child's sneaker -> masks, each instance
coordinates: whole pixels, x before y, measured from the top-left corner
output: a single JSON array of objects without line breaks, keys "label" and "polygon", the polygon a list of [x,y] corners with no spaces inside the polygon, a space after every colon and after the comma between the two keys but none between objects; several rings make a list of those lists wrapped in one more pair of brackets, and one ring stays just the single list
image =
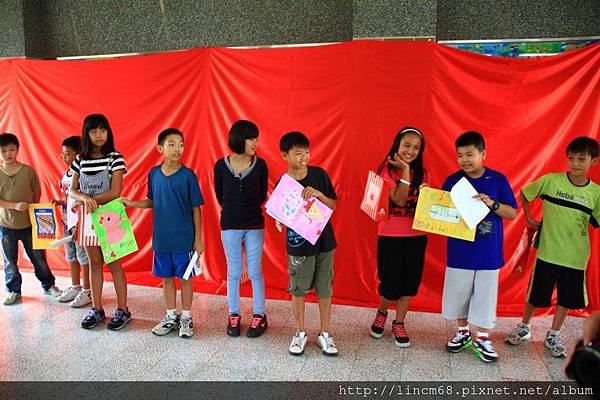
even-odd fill
[{"label": "child's sneaker", "polygon": [[53,285],[53,286],[50,287],[46,289],[44,289],[44,294],[47,295],[57,298],[62,295],[62,291],[57,287]]},{"label": "child's sneaker", "polygon": [[447,343],[446,348],[449,352],[457,353],[471,346],[472,342],[471,335],[469,330],[458,330],[453,338]]},{"label": "child's sneaker", "polygon": [[177,316],[174,318],[167,314],[166,314],[162,320],[158,324],[152,328],[152,333],[158,336],[163,336],[169,333],[174,329],[179,328],[179,317]]},{"label": "child's sneaker", "polygon": [[338,352],[332,337],[326,332],[322,332],[317,339],[319,345],[322,349],[323,354],[330,356],[337,356]]},{"label": "child's sneaker", "polygon": [[6,296],[3,301],[3,305],[11,305],[21,299],[21,294],[16,292],[8,292]]},{"label": "child's sneaker", "polygon": [[403,322],[399,322],[393,321],[392,324],[392,331],[395,337],[395,342],[396,346],[403,348],[410,347],[410,341],[405,328],[405,324]]},{"label": "child's sneaker", "polygon": [[254,313],[251,325],[247,332],[247,337],[252,338],[256,338],[260,336],[265,332],[268,327],[268,324],[266,314],[263,316]]},{"label": "child's sneaker", "polygon": [[238,314],[230,314],[229,316],[227,329],[227,333],[229,336],[236,337],[240,335],[240,328],[241,316]]},{"label": "child's sneaker", "polygon": [[117,308],[113,317],[109,323],[107,328],[114,331],[119,330],[125,326],[125,325],[131,321],[131,314],[128,310],[126,313],[123,309]]},{"label": "child's sneaker", "polygon": [[370,331],[370,335],[375,338],[381,338],[383,335],[388,314],[386,312],[385,314],[378,310],[377,311],[373,324],[371,326]]},{"label": "child's sneaker", "polygon": [[507,335],[506,342],[512,345],[518,345],[524,341],[531,339],[531,335],[530,328],[520,323]]},{"label": "child's sneaker", "polygon": [[70,307],[74,308],[78,308],[83,307],[91,303],[92,303],[91,293],[90,289],[82,289],[77,295],[74,300],[70,302]]},{"label": "child's sneaker", "polygon": [[58,298],[59,303],[60,302],[70,302],[76,298],[77,296],[81,291],[81,286],[71,286],[64,290]]},{"label": "child's sneaker", "polygon": [[292,341],[289,347],[289,353],[293,355],[301,355],[304,353],[304,349],[308,339],[305,333],[306,332],[300,332],[294,334]]},{"label": "child's sneaker", "polygon": [[473,342],[473,353],[479,358],[485,362],[494,362],[498,360],[498,355],[495,350],[490,339],[486,337],[487,338],[481,338],[477,337]]},{"label": "child's sneaker", "polygon": [[193,322],[191,317],[182,317],[180,321],[179,336],[179,337],[184,338],[188,338],[192,337],[194,333],[193,330]]},{"label": "child's sneaker", "polygon": [[85,329],[91,329],[95,327],[99,322],[103,321],[105,317],[105,313],[103,309],[96,309],[92,307],[88,311],[86,315],[81,323],[81,327]]},{"label": "child's sneaker", "polygon": [[564,357],[567,355],[567,351],[562,341],[560,334],[552,335],[548,332],[544,341],[544,346],[550,350],[550,352],[553,357]]}]

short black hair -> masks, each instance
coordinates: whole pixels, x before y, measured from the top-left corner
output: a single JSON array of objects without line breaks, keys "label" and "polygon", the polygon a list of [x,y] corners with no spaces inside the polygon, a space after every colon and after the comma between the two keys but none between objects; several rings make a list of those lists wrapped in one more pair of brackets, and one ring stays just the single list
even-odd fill
[{"label": "short black hair", "polygon": [[76,153],[80,153],[81,149],[81,137],[79,136],[71,136],[63,140],[62,145],[71,149]]},{"label": "short black hair", "polygon": [[100,151],[104,156],[115,151],[113,133],[107,118],[102,114],[91,114],[86,116],[83,122],[82,133],[82,145],[81,158],[85,160],[91,159],[91,154],[94,148],[94,146],[89,135],[89,131],[100,128],[107,130],[107,141],[102,147]]},{"label": "short black hair", "polygon": [[228,145],[233,152],[237,154],[245,154],[245,140],[258,138],[259,134],[259,129],[253,122],[245,120],[237,120],[231,127],[229,132]]},{"label": "short black hair", "polygon": [[473,131],[468,131],[463,133],[456,139],[455,144],[455,148],[468,146],[472,145],[478,149],[482,153],[485,149],[485,142],[483,136],[479,132]]},{"label": "short black hair", "polygon": [[583,154],[590,155],[592,159],[597,158],[600,153],[599,143],[595,139],[587,137],[578,137],[570,142],[566,149],[566,154],[572,153],[573,154]]},{"label": "short black hair", "polygon": [[177,135],[184,139],[183,133],[179,130],[175,128],[167,128],[159,133],[158,138],[158,144],[162,146],[169,135]]},{"label": "short black hair", "polygon": [[11,133],[1,133],[0,136],[0,147],[9,145],[10,144],[14,144],[17,148],[21,147],[18,139],[17,136]]},{"label": "short black hair", "polygon": [[292,131],[287,133],[282,136],[280,140],[279,147],[281,152],[286,152],[286,153],[294,147],[297,147],[303,149],[309,148],[309,139],[301,132],[296,131]]}]

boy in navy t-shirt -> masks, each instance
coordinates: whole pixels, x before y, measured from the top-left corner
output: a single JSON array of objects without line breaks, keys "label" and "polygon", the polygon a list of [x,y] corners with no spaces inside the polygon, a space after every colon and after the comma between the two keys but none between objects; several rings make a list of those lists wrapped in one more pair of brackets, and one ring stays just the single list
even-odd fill
[{"label": "boy in navy t-shirt", "polygon": [[[457,160],[461,169],[445,179],[442,190],[449,191],[464,176],[479,193],[474,197],[481,200],[490,208],[490,212],[477,226],[474,242],[451,238],[447,241],[447,265],[444,284],[442,307],[442,315],[448,320],[458,320],[458,329],[455,335],[447,344],[447,351],[457,353],[473,345],[473,353],[485,362],[497,361],[498,356],[489,338],[489,331],[495,327],[499,269],[504,265],[503,250],[503,219],[515,219],[517,204],[511,188],[505,176],[498,172],[482,166],[486,156],[484,139],[478,132],[468,131],[459,136],[456,141]],[[469,323],[477,327],[477,332],[474,342],[471,338]]]},{"label": "boy in navy t-shirt", "polygon": [[[183,135],[178,129],[170,128],[159,133],[157,150],[163,155],[163,164],[153,167],[148,176],[148,190],[147,199],[140,201],[121,200],[128,207],[153,208],[153,240],[152,245],[154,253],[153,272],[155,276],[163,278],[163,289],[167,310],[165,317],[151,330],[154,334],[162,336],[179,327],[179,336],[188,338],[193,335],[193,325],[191,315],[191,307],[193,295],[193,287],[191,279],[182,279],[191,260],[194,250],[199,255],[205,250],[202,238],[202,224],[200,207],[204,202],[196,175],[192,170],[181,164],[180,160],[184,149]],[[181,319],[177,314],[175,277],[179,278],[181,284],[182,310]]]}]

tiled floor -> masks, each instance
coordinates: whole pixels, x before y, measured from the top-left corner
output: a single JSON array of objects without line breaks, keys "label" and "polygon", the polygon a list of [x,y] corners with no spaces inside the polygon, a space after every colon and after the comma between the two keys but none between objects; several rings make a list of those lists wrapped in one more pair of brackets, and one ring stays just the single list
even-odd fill
[{"label": "tiled floor", "polygon": [[[396,347],[388,330],[382,339],[373,339],[367,333],[374,311],[370,309],[333,305],[332,317],[336,343],[340,351],[338,358],[323,356],[314,341],[317,330],[318,307],[314,304],[307,305],[307,314],[309,342],[304,357],[292,357],[287,351],[293,328],[290,303],[286,301],[267,301],[267,309],[270,326],[266,334],[257,339],[231,338],[225,334],[227,306],[225,297],[195,294],[193,308],[195,335],[190,339],[181,339],[174,334],[163,337],[152,336],[150,330],[163,314],[161,289],[136,286],[129,286],[129,305],[135,320],[120,332],[109,332],[104,325],[91,331],[82,330],[78,325],[86,310],[70,308],[43,294],[33,274],[24,273],[23,302],[10,306],[0,306],[3,331],[0,347],[0,380],[184,380],[391,380],[564,380],[562,359],[554,359],[543,347],[542,338],[551,321],[548,317],[535,319],[533,327],[533,341],[518,347],[511,347],[503,343],[504,336],[519,319],[501,317],[498,328],[491,334],[501,358],[498,363],[484,364],[468,351],[458,354],[448,354],[443,347],[455,328],[438,314],[410,313],[407,324],[413,346],[404,350]],[[582,319],[569,318],[563,331],[565,342],[572,343],[581,332]],[[111,283],[105,285],[105,309],[112,315],[115,299]],[[243,298],[242,309],[244,313],[243,328],[248,326],[252,300]],[[68,279],[58,278],[59,287],[67,287]]]}]

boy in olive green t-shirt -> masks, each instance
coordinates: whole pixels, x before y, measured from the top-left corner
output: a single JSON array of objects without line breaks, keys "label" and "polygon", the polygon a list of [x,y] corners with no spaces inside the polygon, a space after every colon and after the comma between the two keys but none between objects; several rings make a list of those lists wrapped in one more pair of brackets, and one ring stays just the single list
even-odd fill
[{"label": "boy in olive green t-shirt", "polygon": [[33,249],[32,238],[32,229],[29,214],[29,204],[38,202],[41,194],[37,175],[31,167],[18,161],[19,141],[15,135],[3,132],[0,136],[0,159],[3,163],[0,167],[0,233],[4,262],[4,271],[7,293],[2,304],[7,305],[13,304],[21,298],[21,290],[22,278],[18,268],[18,241],[22,242],[24,248],[34,267],[35,275],[41,283],[45,294],[55,297],[60,296],[61,292],[55,285],[55,279],[48,265],[43,251]]},{"label": "boy in olive green t-shirt", "polygon": [[567,352],[560,336],[560,330],[570,309],[580,309],[586,307],[588,302],[585,284],[585,271],[590,255],[590,240],[588,230],[588,223],[597,229],[600,219],[600,186],[587,178],[590,167],[597,164],[599,153],[599,145],[596,140],[586,137],[579,137],[571,142],[566,149],[569,169],[568,173],[549,173],[523,188],[521,193],[523,206],[528,224],[536,228],[541,228],[542,223],[531,217],[529,210],[529,202],[539,197],[543,202],[543,229],[539,231],[540,239],[536,262],[530,280],[522,322],[508,334],[507,342],[516,345],[531,338],[530,322],[537,307],[550,307],[553,291],[556,286],[558,296],[556,310],[552,324],[552,328],[547,334],[544,343],[553,357],[565,357]]}]

